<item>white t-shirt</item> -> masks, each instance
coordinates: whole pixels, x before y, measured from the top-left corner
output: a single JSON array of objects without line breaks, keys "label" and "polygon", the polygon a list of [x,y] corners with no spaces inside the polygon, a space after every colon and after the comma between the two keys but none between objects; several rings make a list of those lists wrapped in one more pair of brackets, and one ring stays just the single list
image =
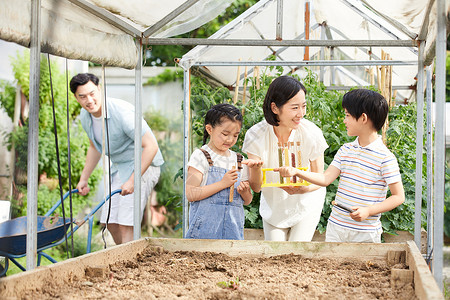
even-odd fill
[{"label": "white t-shirt", "polygon": [[[229,170],[231,170],[233,166],[237,169],[237,156],[235,151],[228,150],[230,156],[223,156],[216,153],[207,145],[203,145],[201,148],[207,151],[210,155],[213,162],[213,166],[220,167]],[[188,163],[188,167],[192,167],[196,169],[203,174],[203,177],[201,185],[202,186],[206,185],[209,164],[204,153],[199,149],[195,149],[190,158]],[[246,165],[242,164],[243,169],[241,171],[241,181],[248,180],[248,169]]]},{"label": "white t-shirt", "polygon": [[[274,187],[263,187],[260,202],[260,213],[262,218],[271,225],[281,228],[288,228],[298,223],[301,219],[318,205],[323,206],[324,199],[317,199],[318,193],[314,192],[305,194],[298,194],[290,195],[280,188]],[[246,133],[242,150],[247,153],[260,157],[263,162],[263,168],[274,168],[279,166],[278,153],[278,139],[274,132],[273,126],[269,124],[264,120],[250,128]],[[313,161],[320,157],[328,146],[321,130],[314,124],[306,119],[302,119],[298,128],[292,131],[288,140],[289,142],[300,143],[302,167],[310,169],[310,161]],[[266,172],[267,182],[279,182],[279,173],[271,172]],[[324,195],[323,191],[319,194]]]},{"label": "white t-shirt", "polygon": [[102,117],[94,117],[91,113],[93,131],[95,140],[99,143],[101,144],[102,142]]}]

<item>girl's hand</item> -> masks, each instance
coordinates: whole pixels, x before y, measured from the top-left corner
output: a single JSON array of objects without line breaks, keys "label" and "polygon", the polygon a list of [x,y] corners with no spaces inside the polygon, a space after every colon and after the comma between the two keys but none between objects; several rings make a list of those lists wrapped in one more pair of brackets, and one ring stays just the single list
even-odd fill
[{"label": "girl's hand", "polygon": [[279,172],[281,176],[286,177],[291,177],[296,176],[298,169],[288,166],[283,166],[285,167],[274,168],[273,171],[275,172]]},{"label": "girl's hand", "polygon": [[289,195],[298,194],[302,194],[310,192],[310,186],[287,186],[283,187],[279,187],[288,193]]},{"label": "girl's hand", "polygon": [[241,181],[238,187],[237,188],[238,193],[241,194],[245,193],[246,192],[250,192],[251,190],[250,191],[250,186],[248,181]]},{"label": "girl's hand", "polygon": [[236,181],[237,183],[238,176],[237,169],[232,169],[225,173],[225,174],[221,181],[223,183],[224,187],[225,188],[229,187],[235,183]]},{"label": "girl's hand", "polygon": [[369,214],[370,216],[369,207],[350,207],[355,210],[353,213],[350,213],[350,216],[353,220],[361,222],[368,218]]},{"label": "girl's hand", "polygon": [[263,161],[258,159],[245,159],[247,160],[243,160],[242,163],[243,164],[247,165],[250,168],[261,168],[263,164]]}]

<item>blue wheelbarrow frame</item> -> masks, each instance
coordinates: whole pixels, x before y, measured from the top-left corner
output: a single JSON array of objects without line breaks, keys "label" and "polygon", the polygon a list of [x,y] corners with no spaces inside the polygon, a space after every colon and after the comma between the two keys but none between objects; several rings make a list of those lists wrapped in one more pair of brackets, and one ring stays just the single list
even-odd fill
[{"label": "blue wheelbarrow frame", "polygon": [[[78,188],[64,194],[62,200],[60,200],[43,216],[37,216],[37,265],[39,266],[41,261],[41,257],[44,257],[53,263],[58,262],[43,251],[52,247],[59,245],[65,241],[64,228],[69,229],[71,220],[67,217],[64,227],[63,217],[51,216],[54,212],[69,195],[71,193],[77,193]],[[25,216],[0,223],[0,256],[5,257],[5,265],[4,270],[0,272],[0,277],[4,276],[9,268],[9,259],[19,268],[23,271],[27,271],[16,259],[26,256],[27,217]],[[91,248],[92,232],[94,215],[104,204],[109,199],[109,195],[93,208],[94,209],[79,222],[74,221],[75,227],[67,233],[67,239],[87,221],[89,226],[86,253],[91,253]],[[122,191],[119,189],[112,192],[111,196]]]}]

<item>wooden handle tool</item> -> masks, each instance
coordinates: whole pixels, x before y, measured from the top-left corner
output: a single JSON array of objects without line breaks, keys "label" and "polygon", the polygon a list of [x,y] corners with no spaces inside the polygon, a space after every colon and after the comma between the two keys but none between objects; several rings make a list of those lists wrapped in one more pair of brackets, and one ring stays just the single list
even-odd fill
[{"label": "wooden handle tool", "polygon": [[[234,185],[233,183],[230,187],[229,200],[229,202],[233,202],[234,192]],[[236,169],[235,165],[234,167],[233,165],[232,170]]]},{"label": "wooden handle tool", "polygon": [[349,207],[345,205],[341,204],[338,203],[333,200],[331,203],[332,203],[332,205],[336,206],[350,213],[354,212],[354,210]]}]

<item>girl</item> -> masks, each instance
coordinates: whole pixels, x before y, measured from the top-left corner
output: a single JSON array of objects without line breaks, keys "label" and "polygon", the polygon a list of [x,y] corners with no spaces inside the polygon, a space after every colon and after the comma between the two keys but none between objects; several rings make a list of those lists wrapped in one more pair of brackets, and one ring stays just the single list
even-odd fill
[{"label": "girl", "polygon": [[[186,183],[186,196],[190,203],[189,220],[189,228],[186,234],[186,238],[214,239],[243,239],[244,223],[244,212],[243,205],[248,205],[252,200],[252,194],[248,181],[244,181],[239,177],[242,163],[242,155],[229,150],[236,142],[242,126],[242,116],[240,110],[229,104],[222,103],[214,106],[206,113],[203,146],[192,153],[188,165],[188,177]],[[210,136],[209,144],[205,143]]]},{"label": "girl", "polygon": [[[256,192],[262,191],[260,202],[260,211],[263,221],[264,236],[266,240],[286,241],[311,241],[320,218],[325,196],[326,189],[315,185],[282,188],[268,187],[261,188],[262,179],[261,164],[255,166],[255,161],[262,161],[262,168],[275,168],[279,166],[279,160],[277,151],[279,143],[283,145],[289,144],[299,145],[301,154],[301,166],[308,168],[311,172],[323,173],[324,165],[323,153],[328,146],[320,129],[311,122],[303,118],[306,113],[306,88],[295,78],[288,76],[281,76],[274,80],[269,87],[263,104],[264,120],[251,127],[246,134],[242,150],[247,153],[249,160],[247,164],[250,172],[249,181],[251,188]],[[268,173],[268,182],[275,182],[279,180],[279,174]]]}]

